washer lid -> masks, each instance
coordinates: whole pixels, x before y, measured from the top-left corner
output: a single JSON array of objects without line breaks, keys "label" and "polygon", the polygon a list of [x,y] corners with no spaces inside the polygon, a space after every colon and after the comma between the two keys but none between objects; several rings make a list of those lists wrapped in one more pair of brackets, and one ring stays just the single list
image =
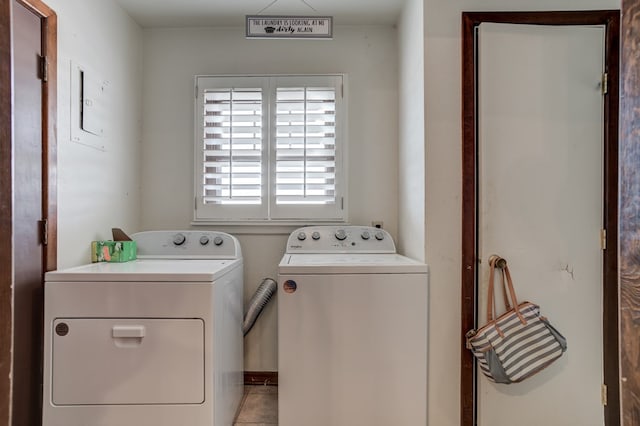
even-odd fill
[{"label": "washer lid", "polygon": [[139,259],[134,261],[122,263],[94,263],[58,271],[53,271],[45,273],[45,282],[60,282],[64,281],[78,282],[82,281],[91,282],[204,282],[212,282],[236,267],[242,265],[242,259],[208,260],[190,260],[152,259]]},{"label": "washer lid", "polygon": [[371,273],[428,273],[428,265],[407,257],[393,253],[375,254],[355,254],[342,253],[338,254],[285,254],[279,266],[279,274],[343,274],[356,273],[360,274]]}]

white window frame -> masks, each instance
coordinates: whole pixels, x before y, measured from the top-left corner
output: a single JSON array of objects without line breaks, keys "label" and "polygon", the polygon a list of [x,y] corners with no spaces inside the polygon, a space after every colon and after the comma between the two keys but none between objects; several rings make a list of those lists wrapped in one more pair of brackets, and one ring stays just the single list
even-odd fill
[{"label": "white window frame", "polygon": [[[219,75],[199,75],[195,77],[194,154],[194,225],[219,224],[223,222],[228,225],[264,224],[293,225],[304,223],[341,223],[347,220],[346,190],[347,186],[346,161],[346,108],[345,96],[346,74],[328,74],[326,75],[251,75],[241,76]],[[276,112],[275,103],[277,87],[302,87],[335,87],[336,92],[335,107],[335,202],[331,204],[276,204]],[[204,91],[208,89],[239,88],[245,87],[263,87],[262,117],[263,138],[262,143],[262,204],[256,205],[204,204],[202,194],[202,186],[204,170],[203,146],[204,124],[203,116],[204,106]]]}]

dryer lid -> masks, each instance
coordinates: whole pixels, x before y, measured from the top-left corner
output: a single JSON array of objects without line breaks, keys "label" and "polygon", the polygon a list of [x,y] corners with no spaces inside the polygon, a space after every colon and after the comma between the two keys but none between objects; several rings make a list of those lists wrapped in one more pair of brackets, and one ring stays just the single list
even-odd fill
[{"label": "dryer lid", "polygon": [[242,259],[200,260],[183,259],[179,260],[169,259],[139,259],[134,261],[122,263],[94,263],[57,271],[53,271],[45,273],[45,281],[50,282],[159,282],[213,282],[231,270],[242,265]]}]

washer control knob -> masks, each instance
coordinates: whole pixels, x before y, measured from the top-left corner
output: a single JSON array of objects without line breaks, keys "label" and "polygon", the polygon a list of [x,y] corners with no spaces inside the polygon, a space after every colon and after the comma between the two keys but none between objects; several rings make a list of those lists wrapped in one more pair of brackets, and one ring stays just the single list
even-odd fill
[{"label": "washer control knob", "polygon": [[299,232],[297,235],[297,239],[301,241],[304,241],[307,237],[305,232]]},{"label": "washer control knob", "polygon": [[380,241],[382,241],[385,237],[384,233],[381,231],[380,231],[375,234],[375,238]]},{"label": "washer control knob", "polygon": [[180,246],[184,244],[186,240],[186,237],[182,234],[176,234],[173,239],[173,244],[176,246]]},{"label": "washer control knob", "polygon": [[206,236],[201,236],[199,240],[200,244],[204,246],[205,245],[209,244],[210,240],[208,236],[204,235]]},{"label": "washer control knob", "polygon": [[312,239],[315,240],[319,240],[321,236],[319,232],[316,231],[312,233]]},{"label": "washer control knob", "polygon": [[335,234],[336,239],[340,240],[341,241],[345,240],[347,236],[344,230],[340,229],[341,230],[337,230]]},{"label": "washer control knob", "polygon": [[370,233],[367,231],[363,231],[361,235],[361,238],[364,240],[369,240],[370,236]]},{"label": "washer control knob", "polygon": [[218,236],[217,235],[214,239],[214,243],[217,247],[218,246],[222,245],[224,241],[222,237]]}]

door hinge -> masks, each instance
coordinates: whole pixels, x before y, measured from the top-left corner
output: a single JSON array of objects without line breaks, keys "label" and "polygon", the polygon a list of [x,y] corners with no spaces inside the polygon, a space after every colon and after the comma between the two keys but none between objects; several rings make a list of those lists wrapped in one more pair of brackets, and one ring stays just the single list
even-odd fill
[{"label": "door hinge", "polygon": [[44,245],[48,245],[48,219],[44,219],[39,222],[41,222],[41,226],[42,244]]},{"label": "door hinge", "polygon": [[344,98],[344,83],[342,83],[341,86],[341,98]]},{"label": "door hinge", "polygon": [[607,405],[607,395],[608,391],[607,386],[606,384],[602,384],[601,387],[601,397],[602,405],[605,406]]},{"label": "door hinge", "polygon": [[600,234],[600,238],[601,250],[606,250],[607,246],[607,233],[606,229],[601,229]]},{"label": "door hinge", "polygon": [[43,82],[47,82],[48,80],[48,61],[46,56],[39,56],[39,68],[40,76],[39,76]]},{"label": "door hinge", "polygon": [[341,197],[341,210],[344,210],[344,197]]},{"label": "door hinge", "polygon": [[602,74],[601,86],[602,94],[604,95],[608,93],[608,72],[607,74],[606,72]]},{"label": "door hinge", "polygon": [[198,99],[198,91],[199,89],[197,83],[195,86],[195,98]]}]

